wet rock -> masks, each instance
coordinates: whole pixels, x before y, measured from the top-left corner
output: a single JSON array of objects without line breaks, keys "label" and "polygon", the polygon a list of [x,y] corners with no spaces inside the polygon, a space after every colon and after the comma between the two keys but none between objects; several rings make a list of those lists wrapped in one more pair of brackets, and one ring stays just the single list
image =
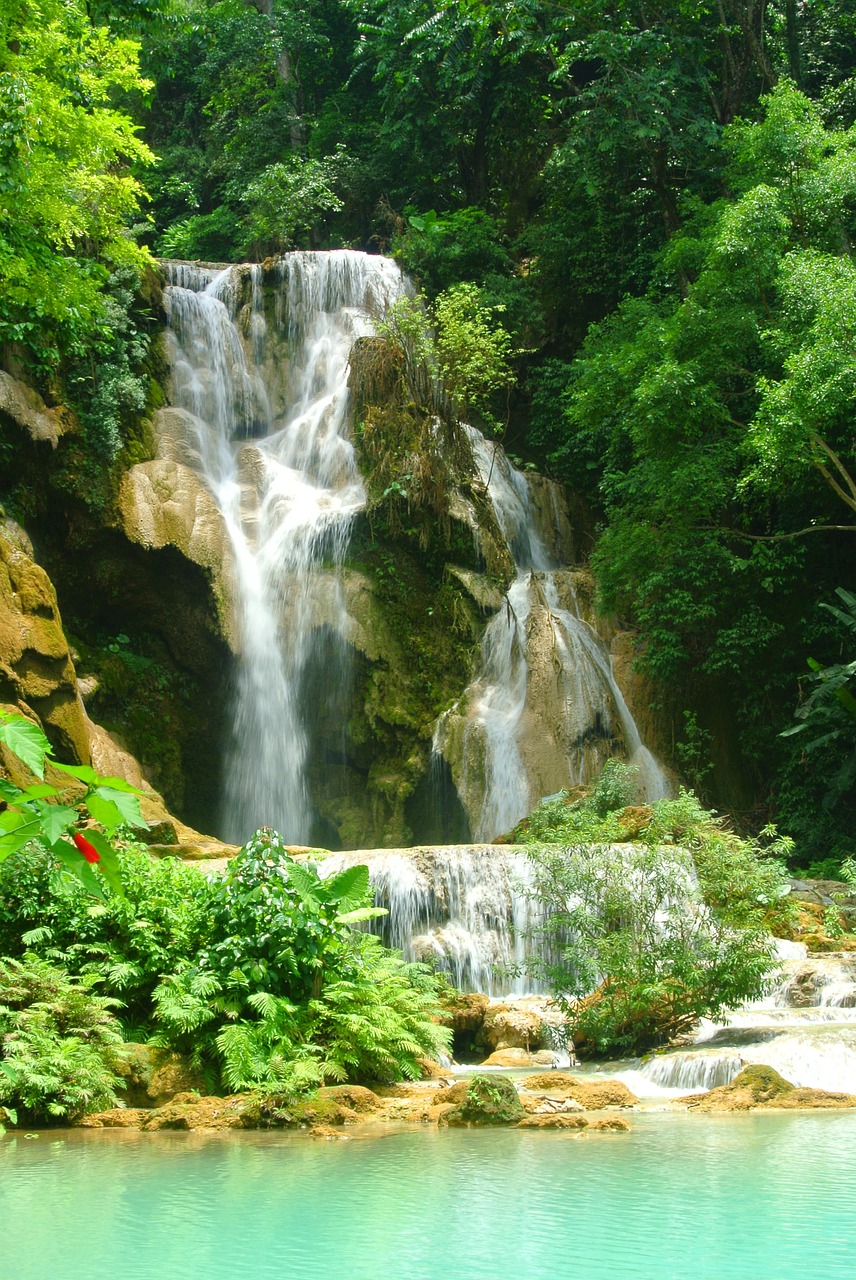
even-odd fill
[{"label": "wet rock", "polygon": [[602,1117],[590,1122],[588,1127],[590,1131],[599,1131],[626,1132],[631,1130],[631,1125],[626,1119],[615,1116],[609,1117]]},{"label": "wet rock", "polygon": [[580,1131],[589,1127],[591,1123],[582,1114],[551,1113],[547,1114],[531,1114],[517,1124],[517,1128],[542,1129],[560,1129]]},{"label": "wet rock", "polygon": [[468,1083],[465,1097],[441,1118],[441,1123],[450,1126],[487,1126],[516,1124],[525,1118],[525,1112],[512,1082],[503,1076],[491,1077],[475,1075]]},{"label": "wet rock", "polygon": [[169,1102],[178,1094],[200,1096],[207,1092],[202,1072],[190,1064],[183,1056],[168,1049],[130,1042],[123,1046],[117,1064],[117,1073],[125,1080],[126,1098],[131,1106],[156,1108]]},{"label": "wet rock", "polygon": [[71,411],[63,407],[48,408],[39,394],[32,388],[0,369],[0,413],[5,414],[27,433],[34,442],[47,441],[55,449],[61,436],[76,429],[77,424]]},{"label": "wet rock", "polygon": [[722,1086],[702,1095],[693,1095],[676,1100],[687,1105],[688,1109],[706,1112],[744,1111],[758,1109],[844,1109],[856,1107],[856,1095],[794,1086],[771,1067],[759,1063],[744,1068],[730,1085]]},{"label": "wet rock", "polygon": [[320,1088],[318,1092],[318,1098],[322,1101],[328,1101],[339,1104],[359,1114],[364,1114],[376,1112],[382,1109],[382,1101],[372,1090],[358,1085],[339,1085]]},{"label": "wet rock", "polygon": [[480,993],[462,993],[456,992],[444,1000],[444,1025],[449,1026],[456,1034],[477,1032],[481,1029],[490,1005],[489,997]]},{"label": "wet rock", "polygon": [[540,1065],[547,1066],[555,1062],[555,1054],[548,1050],[537,1051],[533,1053],[521,1048],[511,1048],[496,1051],[483,1061],[482,1066],[515,1068],[513,1067],[527,1067]]},{"label": "wet rock", "polygon": [[150,1114],[150,1109],[130,1107],[119,1107],[86,1116],[80,1121],[78,1127],[89,1128],[124,1128],[139,1129]]},{"label": "wet rock", "polygon": [[563,1072],[546,1072],[524,1078],[522,1083],[525,1089],[536,1092],[548,1091],[554,1096],[573,1099],[588,1111],[616,1107],[630,1107],[638,1104],[638,1099],[623,1082],[611,1079],[600,1079],[585,1080]]}]

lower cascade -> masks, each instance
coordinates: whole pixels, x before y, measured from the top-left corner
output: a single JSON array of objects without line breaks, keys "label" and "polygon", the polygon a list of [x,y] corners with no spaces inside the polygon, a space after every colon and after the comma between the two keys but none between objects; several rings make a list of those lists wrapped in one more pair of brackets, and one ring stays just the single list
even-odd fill
[{"label": "lower cascade", "polygon": [[324,860],[318,868],[323,876],[332,876],[351,864],[367,863],[376,904],[390,912],[376,927],[385,944],[401,950],[406,959],[425,961],[447,973],[455,986],[464,991],[479,991],[491,996],[525,994],[539,988],[521,969],[529,957],[527,934],[541,921],[537,902],[526,892],[531,882],[531,868],[525,854],[497,847],[473,845],[469,846],[442,846],[336,854]]}]

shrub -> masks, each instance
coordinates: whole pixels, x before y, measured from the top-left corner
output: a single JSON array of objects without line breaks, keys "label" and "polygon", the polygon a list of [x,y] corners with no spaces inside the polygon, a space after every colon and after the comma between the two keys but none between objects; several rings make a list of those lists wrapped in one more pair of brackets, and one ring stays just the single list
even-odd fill
[{"label": "shrub", "polygon": [[115,1072],[116,1050],[122,1040],[120,1025],[111,1011],[117,1001],[92,994],[93,979],[76,979],[29,953],[22,960],[0,959],[0,1101],[6,1110],[19,1111],[28,1122],[75,1120],[88,1111],[114,1106],[121,1081]]}]

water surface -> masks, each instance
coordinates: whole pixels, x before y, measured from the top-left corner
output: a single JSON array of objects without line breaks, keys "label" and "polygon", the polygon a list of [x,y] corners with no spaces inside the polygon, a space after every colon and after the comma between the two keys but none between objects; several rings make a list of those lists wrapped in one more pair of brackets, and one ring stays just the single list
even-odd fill
[{"label": "water surface", "polygon": [[317,1141],[302,1135],[214,1135],[83,1132],[0,1139],[0,1280],[189,1280],[499,1280],[545,1280],[568,1274],[590,1280],[835,1280],[852,1276],[856,1228],[856,1114],[720,1116],[634,1115],[631,1134],[595,1135],[516,1131],[406,1131],[344,1141]]}]

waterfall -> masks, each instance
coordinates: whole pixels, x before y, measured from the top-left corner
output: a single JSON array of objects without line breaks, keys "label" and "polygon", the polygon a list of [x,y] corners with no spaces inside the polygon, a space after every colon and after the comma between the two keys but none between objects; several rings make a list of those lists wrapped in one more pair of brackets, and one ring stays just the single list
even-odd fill
[{"label": "waterfall", "polygon": [[654,757],[644,746],[634,720],[613,675],[609,653],[600,636],[581,615],[572,573],[558,569],[538,531],[526,476],[514,468],[498,445],[491,446],[477,430],[467,428],[477,468],[516,563],[517,574],[498,611],[488,623],[482,640],[480,671],[461,699],[441,717],[435,729],[434,750],[449,761],[476,840],[491,840],[513,828],[545,794],[587,781],[598,773],[608,758],[622,751],[638,769],[641,797],[651,801],[667,795],[667,782]]},{"label": "waterfall", "polygon": [[[364,506],[365,495],[348,432],[348,359],[354,340],[372,331],[372,316],[380,315],[402,288],[398,267],[389,260],[347,250],[288,254],[274,267],[276,294],[274,325],[267,323],[262,266],[215,268],[183,263],[165,263],[167,308],[172,342],[174,404],[187,413],[192,458],[221,511],[235,556],[235,608],[240,638],[231,745],[226,765],[223,835],[241,843],[258,824],[270,824],[295,844],[309,842],[312,816],[306,781],[307,733],[300,687],[320,604],[325,621],[344,637],[348,622],[337,578],[355,514]],[[330,684],[346,679],[346,671],[330,669]]]},{"label": "waterfall", "polygon": [[375,902],[390,913],[373,927],[387,945],[398,948],[408,960],[428,961],[448,974],[455,986],[464,991],[478,991],[493,996],[532,993],[539,985],[521,970],[532,944],[532,934],[542,922],[542,905],[527,892],[532,882],[532,865],[523,853],[493,846],[434,846],[405,850],[381,850],[333,854],[318,865],[321,876],[332,876],[347,866],[362,862],[368,864]]}]

